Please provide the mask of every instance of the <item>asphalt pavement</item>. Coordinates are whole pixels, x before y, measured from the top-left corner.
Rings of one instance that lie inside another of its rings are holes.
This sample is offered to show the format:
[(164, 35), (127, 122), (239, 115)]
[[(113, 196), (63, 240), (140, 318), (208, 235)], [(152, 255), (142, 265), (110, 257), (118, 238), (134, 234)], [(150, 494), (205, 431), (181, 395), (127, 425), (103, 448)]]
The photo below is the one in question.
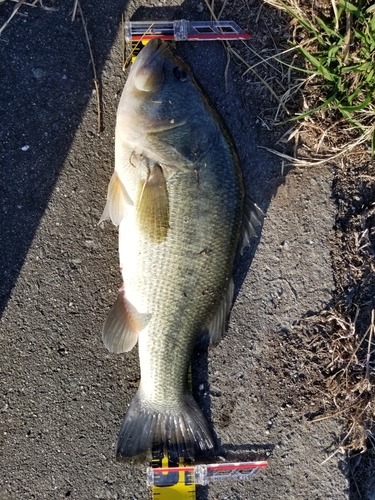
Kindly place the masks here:
[[(144, 476), (147, 463), (118, 463), (115, 459), (115, 442), (122, 418), (139, 382), (138, 350), (118, 356), (108, 353), (100, 340), (101, 327), (121, 285), (117, 249), (117, 230), (108, 223), (98, 225), (113, 167), (115, 112), (127, 74), (122, 71), (121, 14), (136, 14), (136, 18), (208, 18), (195, 1), (156, 3), (152, 11), (138, 1), (82, 2), (99, 80), (102, 118), (101, 133), (97, 133), (97, 100), (89, 51), (80, 18), (71, 21), (73, 2), (56, 2), (57, 11), (23, 6), (20, 14), (14, 17), (0, 39), (0, 141), (1, 168), (0, 187), (0, 311), (0, 378), (1, 394), (0, 419), (0, 498), (9, 499), (144, 499), (152, 497)], [(219, 345), (195, 356), (193, 370), (195, 394), (210, 421), (222, 453), (229, 460), (269, 459), (269, 468), (250, 481), (222, 483), (199, 489), (198, 499), (349, 499), (345, 457), (337, 453), (324, 462), (337, 448), (341, 430), (339, 422), (333, 420), (310, 424), (303, 415), (312, 411), (302, 376), (308, 365), (302, 354), (293, 361), (294, 370), (284, 370), (277, 358), (299, 319), (328, 305), (334, 285), (330, 261), (330, 241), (335, 211), (330, 195), (332, 174), (328, 168), (282, 174), (280, 161), (257, 146), (271, 145), (274, 139), (258, 117), (259, 99), (244, 103), (240, 88), (244, 84), (231, 65), (225, 87), (226, 54), (219, 43), (181, 45), (178, 49), (190, 64), (229, 126), (238, 147), (248, 192), (266, 213), (260, 236), (237, 262), (235, 274), (236, 298), (227, 334)], [(11, 13), (13, 3), (0, 4), (0, 26)], [(294, 401), (303, 398), (304, 413)]]

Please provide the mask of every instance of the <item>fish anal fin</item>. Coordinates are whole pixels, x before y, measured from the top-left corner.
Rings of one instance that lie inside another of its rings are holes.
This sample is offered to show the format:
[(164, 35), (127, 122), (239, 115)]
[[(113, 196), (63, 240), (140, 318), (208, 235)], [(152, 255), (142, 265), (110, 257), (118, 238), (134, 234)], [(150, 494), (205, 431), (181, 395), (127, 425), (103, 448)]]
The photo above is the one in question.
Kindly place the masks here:
[(140, 230), (149, 237), (151, 241), (159, 243), (166, 239), (169, 227), (169, 203), (165, 177), (160, 166), (156, 164), (149, 167), (149, 173), (145, 181), (140, 183), (136, 204), (136, 216), (137, 224)]
[(127, 210), (127, 205), (133, 204), (132, 203), (128, 194), (116, 171), (115, 171), (112, 176), (108, 186), (107, 199), (105, 207), (102, 215), (100, 219), (99, 224), (105, 220), (111, 219), (114, 225), (118, 226), (122, 220), (126, 216)]
[(117, 299), (111, 309), (103, 326), (102, 333), (102, 338), (104, 344), (110, 352), (119, 353), (130, 351), (134, 347), (137, 342), (139, 333), (146, 327), (150, 318), (149, 314), (139, 313), (133, 305), (126, 299), (124, 286), (119, 291)]
[(240, 246), (239, 247), (240, 253), (242, 254), (245, 247), (249, 246), (251, 238), (257, 235), (256, 228), (261, 225), (260, 218), (264, 215), (263, 211), (259, 208), (255, 202), (254, 202), (249, 198), (245, 200), (245, 205), (242, 225), (241, 230)]
[(215, 344), (219, 342), (226, 329), (228, 317), (229, 315), (233, 300), (234, 291), (234, 287), (233, 278), (231, 277), (229, 281), (228, 286), (226, 291), (223, 295), (219, 305), (216, 310), (214, 314), (206, 326), (204, 333), (209, 335), (209, 340), (211, 344)]

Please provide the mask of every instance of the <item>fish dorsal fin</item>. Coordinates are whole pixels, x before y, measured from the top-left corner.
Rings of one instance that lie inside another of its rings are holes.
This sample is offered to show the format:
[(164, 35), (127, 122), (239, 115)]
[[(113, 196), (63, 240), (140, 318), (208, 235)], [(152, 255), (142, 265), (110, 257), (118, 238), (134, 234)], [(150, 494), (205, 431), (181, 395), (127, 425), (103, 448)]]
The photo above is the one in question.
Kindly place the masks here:
[(241, 255), (242, 255), (244, 248), (248, 246), (252, 237), (257, 235), (256, 228), (261, 225), (260, 219), (264, 214), (262, 210), (250, 199), (245, 199), (245, 205), (242, 225), (241, 232), (240, 247), (239, 247)]
[(131, 205), (132, 203), (128, 194), (116, 171), (115, 171), (112, 176), (108, 186), (107, 197), (107, 201), (102, 215), (100, 219), (99, 223), (103, 222), (104, 220), (111, 219), (114, 225), (118, 226), (122, 220), (126, 216), (127, 210), (127, 205)]
[(209, 339), (211, 344), (215, 344), (219, 342), (226, 329), (227, 321), (230, 311), (233, 300), (234, 291), (234, 287), (233, 278), (231, 277), (226, 291), (223, 295), (220, 303), (215, 313), (206, 326), (206, 330), (208, 330)]
[(140, 182), (138, 192), (136, 204), (136, 218), (137, 224), (140, 230), (149, 237), (151, 241), (159, 243), (166, 239), (169, 226), (169, 203), (165, 177), (162, 169), (158, 164), (154, 164), (149, 167), (147, 178)]
[(104, 324), (102, 331), (102, 338), (104, 344), (110, 352), (119, 353), (130, 351), (135, 345), (138, 339), (138, 335), (147, 325), (151, 315), (139, 313), (133, 305), (126, 299), (124, 285), (120, 290), (116, 302), (112, 307)]

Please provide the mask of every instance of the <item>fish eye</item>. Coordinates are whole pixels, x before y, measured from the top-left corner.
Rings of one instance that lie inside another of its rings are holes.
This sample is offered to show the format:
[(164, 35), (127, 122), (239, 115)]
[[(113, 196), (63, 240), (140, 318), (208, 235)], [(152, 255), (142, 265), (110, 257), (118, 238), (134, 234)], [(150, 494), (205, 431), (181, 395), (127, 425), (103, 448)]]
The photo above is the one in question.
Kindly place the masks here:
[(173, 68), (173, 73), (176, 79), (182, 82), (185, 82), (187, 79), (187, 75), (185, 71), (177, 66)]

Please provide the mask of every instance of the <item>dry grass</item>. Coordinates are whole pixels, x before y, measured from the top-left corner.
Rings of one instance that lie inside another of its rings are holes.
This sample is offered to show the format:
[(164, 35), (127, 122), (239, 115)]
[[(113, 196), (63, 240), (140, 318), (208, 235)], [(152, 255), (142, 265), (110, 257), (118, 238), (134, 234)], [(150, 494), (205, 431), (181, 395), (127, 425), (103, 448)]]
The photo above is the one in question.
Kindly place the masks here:
[[(252, 49), (251, 45), (246, 42), (242, 41), (244, 47), (254, 55), (259, 58), (259, 62), (254, 64), (248, 63), (246, 59), (236, 50), (232, 46), (228, 41), (222, 42), (228, 55), (228, 59), (231, 56), (242, 64), (246, 69), (243, 74), (244, 77), (249, 71), (264, 85), (278, 104), (278, 106), (275, 117), (276, 120), (281, 107), (286, 115), (291, 115), (285, 104), (288, 97), (294, 94), (291, 88), (284, 95), (280, 95), (273, 89), (272, 85), (255, 70), (255, 67), (261, 64), (267, 65), (272, 68), (273, 72), (281, 72), (271, 62), (279, 62), (278, 58), (280, 54), (273, 55), (269, 57), (264, 58), (253, 49)], [(210, 5), (209, 0), (205, 0), (206, 6), (211, 16), (211, 20), (219, 21), (225, 7), (225, 2), (216, 17), (215, 13), (215, 3), (213, 0)], [(289, 53), (296, 50), (294, 48), (289, 48), (281, 54)], [(282, 71), (283, 74), (281, 79), (285, 78), (285, 72)]]
[[(315, 155), (324, 147), (329, 161), (356, 149), (359, 144), (371, 144), (371, 154), (374, 155), (375, 139), (375, 107), (373, 103), (374, 91), (373, 77), (374, 71), (375, 25), (374, 7), (364, 0), (353, 4), (365, 4), (356, 12), (352, 4), (334, 1), (322, 3), (319, 11), (314, 2), (298, 2), (294, 0), (263, 0), (268, 4), (290, 15), (290, 28), (293, 36), (290, 42), (304, 59), (303, 69), (311, 73), (303, 84), (303, 108), (291, 119), (300, 121), (300, 130), (310, 134), (312, 128), (322, 127), (323, 131), (318, 142), (317, 151), (311, 151), (313, 158), (321, 163), (324, 159)], [(332, 146), (327, 131), (340, 143), (340, 147)], [(333, 27), (329, 23), (329, 19), (335, 19)]]
[[(304, 27), (292, 18), (288, 21), (291, 37), (281, 45), (272, 39), (274, 47), (273, 53), (265, 58), (262, 54), (265, 49), (253, 48), (254, 42), (242, 42), (244, 50), (235, 50), (228, 41), (224, 45), (229, 57), (241, 64), (244, 69), (243, 76), (251, 73), (269, 92), (276, 104), (269, 112), (266, 120), (259, 117), (267, 128), (271, 129), (278, 125), (292, 122), (289, 131), (278, 142), (294, 141), (294, 156), (271, 149), (269, 151), (283, 158), (284, 163), (289, 163), (296, 166), (310, 166), (330, 162), (346, 155), (356, 153), (360, 146), (367, 147), (375, 138), (375, 107), (370, 101), (365, 108), (350, 113), (342, 108), (344, 117), (337, 114), (332, 102), (328, 104), (322, 75), (300, 57), (300, 51), (306, 53), (315, 50), (317, 42), (314, 37), (306, 36), (302, 31)], [(301, 135), (310, 136), (313, 130), (315, 136), (321, 131), (315, 142), (315, 149), (309, 148), (307, 157), (297, 158), (298, 139)], [(308, 17), (311, 12), (305, 12), (300, 3), (293, 0), (286, 0), (286, 4), (292, 7), (301, 19)], [(215, 1), (204, 0), (212, 20), (219, 20), (224, 8), (217, 7), (219, 14), (215, 16)], [(263, 0), (279, 10), (285, 11), (284, 3), (280, 0)], [(263, 5), (261, 4), (257, 16), (259, 18)], [(250, 63), (248, 59), (255, 59), (256, 63)], [(355, 77), (351, 87), (356, 85)], [(287, 26), (285, 15), (283, 21)]]
[[(368, 329), (362, 326), (369, 307), (367, 284), (364, 283), (372, 272), (374, 257), (368, 229), (370, 213), (374, 207), (370, 204), (365, 208), (367, 221), (353, 223), (346, 225), (346, 237), (341, 249), (350, 285), (339, 293), (337, 309), (322, 314), (321, 321), (331, 333), (324, 341), (332, 355), (329, 365), (321, 368), (328, 373), (324, 383), (332, 400), (334, 411), (318, 419), (325, 419), (339, 416), (347, 421), (345, 435), (340, 444), (339, 449), (362, 452), (369, 448), (374, 449), (375, 439), (373, 434), (375, 418), (375, 314), (372, 308)], [(303, 106), (294, 119), (294, 124), (278, 142), (281, 143), (308, 137), (312, 138), (304, 148), (294, 149), (293, 155), (267, 148), (272, 153), (282, 158), (283, 162), (302, 167), (307, 167), (341, 160), (343, 177), (345, 177), (344, 157), (359, 165), (368, 163), (373, 152), (375, 132), (375, 108), (372, 102), (352, 110), (350, 116), (327, 104), (327, 92), (323, 75), (307, 61), (305, 67), (312, 72), (301, 84)], [(292, 41), (295, 46), (318, 53), (319, 49), (317, 38), (295, 18), (290, 17), (290, 26), (293, 36)], [(289, 0), (263, 0), (277, 9), (287, 12), (286, 6), (291, 7), (299, 18), (317, 26), (312, 19), (314, 4)], [(340, 53), (343, 65), (357, 57), (358, 50), (353, 41), (355, 30), (352, 17), (347, 15)], [(334, 16), (336, 30), (339, 26), (338, 2), (321, 2), (326, 9), (325, 15)], [(349, 292), (351, 286), (357, 290), (357, 312), (353, 315), (354, 304), (347, 300), (345, 291)], [(348, 73), (348, 93), (352, 92), (358, 82), (358, 75)], [(365, 170), (361, 175), (362, 183), (375, 181)], [(284, 103), (288, 106), (293, 105), (294, 94)], [(361, 307), (361, 326), (357, 321)], [(357, 189), (366, 189), (362, 185), (359, 181)], [(358, 94), (359, 98), (364, 102), (364, 94)], [(350, 198), (347, 205), (353, 210)], [(369, 96), (374, 91), (370, 87)], [(374, 54), (370, 54), (371, 62)]]
[(362, 451), (367, 449), (368, 440), (372, 441), (372, 431), (375, 420), (375, 313), (372, 309), (370, 325), (362, 338), (357, 334), (356, 323), (358, 315), (352, 320), (345, 318), (336, 311), (329, 311), (322, 316), (322, 322), (330, 325), (330, 329), (333, 333), (329, 340), (331, 355), (331, 361), (327, 368), (330, 374), (325, 382), (337, 411), (332, 414), (315, 419), (316, 421), (334, 417), (339, 415), (346, 418), (348, 422), (348, 431), (339, 446), (345, 449)]
[[(43, 0), (33, 0), (35, 1), (31, 3), (24, 0), (9, 0), (17, 5), (14, 6), (12, 13), (6, 22), (0, 27), (0, 36), (1, 36), (3, 32), (9, 24), (14, 17), (18, 12), (22, 6), (33, 7), (37, 7), (38, 3), (43, 10), (50, 11), (57, 11), (58, 9), (57, 7), (45, 5)], [(1, 0), (0, 3), (1, 4), (6, 2), (6, 0)]]
[(86, 22), (83, 13), (79, 0), (74, 0), (74, 4), (72, 18), (74, 22), (77, 10), (79, 11), (83, 27), (88, 48), (92, 65), (93, 73), (93, 80), (96, 92), (97, 106), (97, 134), (99, 135), (101, 131), (102, 122), (101, 111), (101, 97), (98, 77), (97, 79), (96, 67), (92, 50)]
[[(359, 21), (352, 12), (342, 13), (341, 4), (336, 5), (336, 1), (320, 3), (324, 12), (319, 12), (315, 2), (300, 2), (296, 0), (264, 0), (265, 3), (283, 13), (279, 23), (289, 26), (290, 37), (282, 43), (274, 39), (270, 30), (265, 36), (272, 39), (273, 49), (256, 46), (258, 39), (243, 43), (243, 50), (234, 49), (229, 43), (225, 44), (228, 55), (244, 67), (243, 76), (251, 73), (269, 92), (276, 104), (272, 109), (273, 115), (261, 120), (270, 129), (280, 124), (290, 122), (294, 125), (289, 136), (296, 152), (299, 136), (314, 134), (315, 149), (310, 148), (308, 157), (301, 158), (270, 150), (292, 164), (305, 165), (322, 164), (350, 154), (355, 154), (359, 147), (368, 149), (373, 155), (375, 142), (375, 108), (372, 98), (374, 89), (371, 76), (374, 65), (371, 37), (375, 38), (375, 9), (368, 8)], [(212, 19), (217, 20), (223, 15), (225, 4), (216, 5), (214, 1), (204, 0)], [(333, 29), (318, 16), (335, 19)], [(256, 23), (264, 10), (264, 4), (260, 4), (256, 19)], [(249, 8), (246, 1), (240, 10), (244, 11)], [(361, 37), (366, 28), (366, 43)], [(253, 15), (249, 25), (254, 25)]]

